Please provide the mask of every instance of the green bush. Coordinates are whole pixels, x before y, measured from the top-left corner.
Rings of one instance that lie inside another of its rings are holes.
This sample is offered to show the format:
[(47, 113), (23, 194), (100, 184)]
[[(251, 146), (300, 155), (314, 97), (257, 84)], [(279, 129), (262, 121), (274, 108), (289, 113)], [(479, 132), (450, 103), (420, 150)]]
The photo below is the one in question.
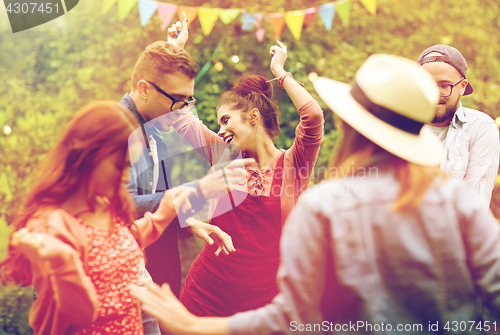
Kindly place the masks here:
[(33, 331), (27, 322), (29, 310), (30, 310), (33, 300), (32, 287), (8, 287), (0, 285), (0, 335), (22, 335), (33, 334)]

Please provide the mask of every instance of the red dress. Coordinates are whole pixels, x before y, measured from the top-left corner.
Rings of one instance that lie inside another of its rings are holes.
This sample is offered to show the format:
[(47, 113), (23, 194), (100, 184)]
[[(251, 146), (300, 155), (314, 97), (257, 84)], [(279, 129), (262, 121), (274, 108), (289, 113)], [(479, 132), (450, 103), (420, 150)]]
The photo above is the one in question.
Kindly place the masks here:
[(267, 196), (254, 196), (241, 191), (233, 191), (219, 200), (211, 223), (218, 226), (232, 237), (236, 252), (229, 255), (214, 256), (217, 245), (210, 246), (206, 245), (193, 263), (188, 274), (184, 288), (179, 299), (191, 313), (200, 316), (229, 316), (239, 312), (258, 308), (268, 304), (279, 291), (276, 282), (276, 276), (279, 264), (279, 243), (281, 232), (281, 213), (280, 198), (283, 173), (275, 173), (283, 170), (284, 152), (279, 159), (272, 182), (271, 194)]
[(138, 284), (140, 261), (142, 257), (142, 252), (129, 229), (119, 222), (115, 222), (109, 231), (102, 230), (87, 225), (82, 221), (90, 240), (88, 247), (88, 275), (96, 287), (98, 298), (98, 316), (93, 324), (86, 326), (73, 326), (68, 334), (113, 334), (134, 335), (143, 334), (141, 318), (136, 299), (132, 297), (128, 288), (129, 284)]

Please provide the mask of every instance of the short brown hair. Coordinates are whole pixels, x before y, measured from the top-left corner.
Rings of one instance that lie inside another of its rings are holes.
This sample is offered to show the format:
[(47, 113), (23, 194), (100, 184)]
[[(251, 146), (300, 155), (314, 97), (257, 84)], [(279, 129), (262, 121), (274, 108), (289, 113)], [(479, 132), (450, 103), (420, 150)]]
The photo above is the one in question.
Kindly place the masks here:
[(180, 49), (169, 43), (164, 41), (157, 41), (147, 46), (145, 50), (141, 55), (134, 68), (132, 76), (132, 91), (136, 88), (138, 81), (142, 79), (146, 79), (154, 82), (158, 82), (160, 77), (166, 74), (180, 72), (192, 79), (196, 78), (197, 72), (196, 63), (191, 55), (183, 49)]

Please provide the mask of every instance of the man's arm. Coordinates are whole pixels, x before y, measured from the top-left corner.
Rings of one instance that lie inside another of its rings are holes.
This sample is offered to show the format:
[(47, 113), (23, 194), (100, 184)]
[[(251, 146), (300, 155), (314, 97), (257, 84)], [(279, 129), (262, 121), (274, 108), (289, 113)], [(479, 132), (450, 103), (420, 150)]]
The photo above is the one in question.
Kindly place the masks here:
[(474, 126), (475, 130), (470, 132), (476, 136), (471, 135), (471, 141), (469, 144), (469, 161), (466, 173), (463, 180), (473, 187), (481, 197), (485, 206), (489, 208), (493, 189), (495, 185), (499, 166), (500, 143), (499, 138), (499, 130), (497, 125), (492, 119), (485, 122), (483, 117)]
[(164, 192), (160, 192), (152, 194), (148, 194), (140, 195), (138, 193), (137, 176), (137, 172), (136, 167), (132, 164), (130, 171), (131, 177), (130, 175), (131, 181), (126, 185), (129, 192), (132, 195), (137, 212), (137, 218), (143, 217), (146, 212), (153, 212), (157, 210), (162, 198), (163, 198)]

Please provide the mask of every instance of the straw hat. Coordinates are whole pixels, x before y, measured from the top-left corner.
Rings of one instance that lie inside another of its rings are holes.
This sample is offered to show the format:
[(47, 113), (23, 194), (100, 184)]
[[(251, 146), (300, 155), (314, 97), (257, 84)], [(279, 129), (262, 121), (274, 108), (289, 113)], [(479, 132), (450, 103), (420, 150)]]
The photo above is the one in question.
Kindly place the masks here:
[(427, 166), (434, 166), (439, 165), (444, 156), (444, 150), (441, 142), (430, 130), (421, 127), (433, 119), (439, 98), (436, 83), (432, 76), (417, 63), (408, 59), (391, 55), (377, 54), (369, 57), (356, 73), (354, 86), (319, 76), (312, 84), (323, 101), (344, 121), (374, 143), (397, 156), (414, 163)]

